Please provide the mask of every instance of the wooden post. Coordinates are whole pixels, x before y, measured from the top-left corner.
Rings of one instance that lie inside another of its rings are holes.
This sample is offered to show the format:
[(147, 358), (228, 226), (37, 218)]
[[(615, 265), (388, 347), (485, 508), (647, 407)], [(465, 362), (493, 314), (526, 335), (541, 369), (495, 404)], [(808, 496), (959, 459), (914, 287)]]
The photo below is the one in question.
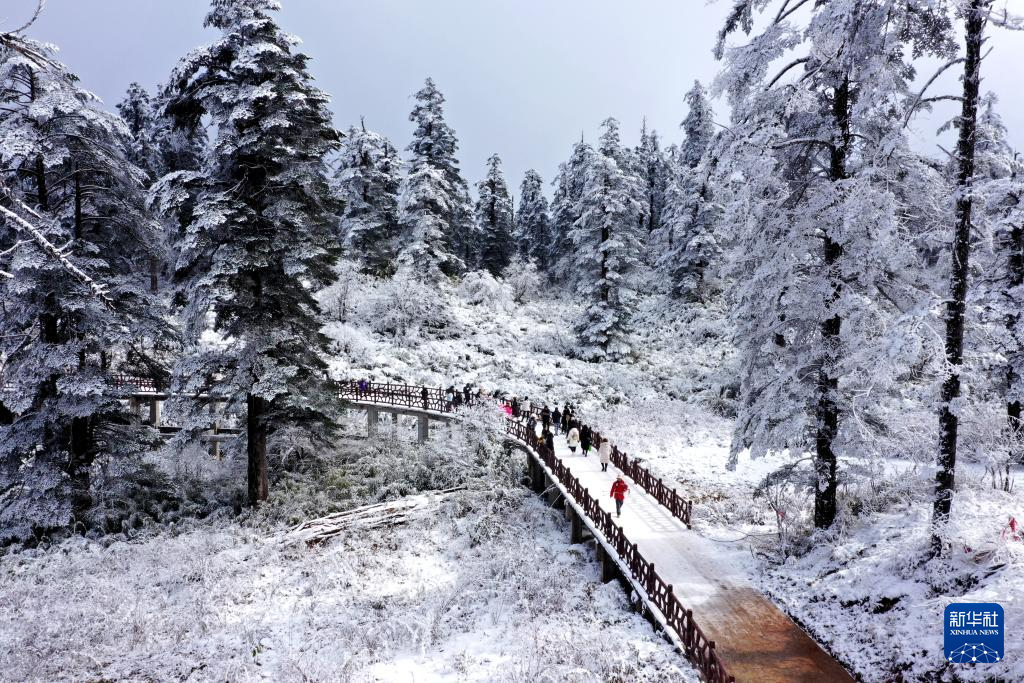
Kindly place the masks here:
[(368, 437), (372, 438), (376, 437), (379, 418), (378, 409), (375, 407), (367, 407), (366, 410), (367, 415)]
[(418, 415), (417, 434), (417, 442), (422, 444), (426, 442), (429, 436), (429, 421), (427, 416), (423, 415)]
[(567, 517), (569, 518), (570, 526), (570, 542), (574, 544), (581, 543), (583, 539), (583, 525), (581, 517), (573, 509), (571, 505), (566, 505), (565, 508)]
[(160, 427), (161, 415), (162, 402), (155, 398), (151, 398), (149, 405), (149, 418), (150, 422), (153, 427)]
[(601, 569), (601, 581), (607, 583), (617, 578), (619, 573), (618, 568), (610, 553), (599, 543), (597, 546), (599, 554), (599, 558)]
[(561, 493), (557, 488), (554, 481), (546, 476), (545, 478), (545, 489), (548, 491), (547, 498), (549, 505), (556, 509), (560, 509), (565, 504)]
[(397, 411), (393, 411), (395, 412), (392, 412), (392, 424), (397, 426), (399, 421), (399, 415)]

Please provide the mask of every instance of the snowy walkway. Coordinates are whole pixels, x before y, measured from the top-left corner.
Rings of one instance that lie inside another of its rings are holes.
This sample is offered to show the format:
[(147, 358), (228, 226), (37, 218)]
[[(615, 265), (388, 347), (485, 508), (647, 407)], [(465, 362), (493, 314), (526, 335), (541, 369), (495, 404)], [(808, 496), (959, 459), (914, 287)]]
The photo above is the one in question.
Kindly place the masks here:
[[(853, 678), (811, 638), (780, 610), (752, 586), (743, 573), (724, 558), (721, 547), (690, 530), (647, 493), (631, 483), (620, 522), (630, 540), (636, 542), (643, 556), (654, 563), (660, 575), (674, 587), (676, 595), (690, 609), (708, 637), (714, 640), (722, 659), (738, 683), (852, 682)], [(588, 457), (570, 453), (563, 436), (556, 436), (556, 454), (587, 489), (601, 501), (604, 509), (614, 512), (614, 502), (608, 494), (617, 472), (612, 464), (604, 474), (595, 452)]]

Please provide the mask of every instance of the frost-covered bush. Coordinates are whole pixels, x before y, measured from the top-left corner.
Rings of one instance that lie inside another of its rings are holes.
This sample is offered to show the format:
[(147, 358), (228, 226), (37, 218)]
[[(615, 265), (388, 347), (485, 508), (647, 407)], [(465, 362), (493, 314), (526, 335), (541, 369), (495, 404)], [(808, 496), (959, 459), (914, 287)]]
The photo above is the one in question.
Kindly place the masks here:
[(507, 287), (487, 271), (473, 271), (464, 276), (457, 290), (459, 295), (467, 304), (475, 306), (486, 305), (494, 309), (500, 308), (509, 298), (510, 294)]
[(397, 343), (408, 344), (425, 337), (449, 338), (458, 334), (459, 329), (444, 296), (444, 292), (435, 286), (429, 286), (406, 272), (401, 271), (392, 278), (381, 283), (369, 293), (367, 299), (360, 307), (360, 319), (374, 331), (394, 338)]
[(509, 291), (512, 303), (520, 304), (535, 299), (541, 288), (542, 278), (533, 259), (526, 259), (516, 256), (502, 273), (502, 277)]

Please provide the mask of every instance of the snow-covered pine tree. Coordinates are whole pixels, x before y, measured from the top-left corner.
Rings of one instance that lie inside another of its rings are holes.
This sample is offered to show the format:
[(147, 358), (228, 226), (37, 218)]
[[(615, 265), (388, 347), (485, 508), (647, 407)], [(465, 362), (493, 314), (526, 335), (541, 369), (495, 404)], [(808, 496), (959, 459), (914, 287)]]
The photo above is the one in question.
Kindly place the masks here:
[(399, 219), (398, 196), (401, 183), (402, 162), (396, 150), (385, 137), (366, 129), (364, 123), (357, 127), (351, 127), (342, 142), (338, 165), (333, 184), (343, 208), (340, 224), (340, 238), (346, 256), (357, 261), (367, 273), (379, 276), (390, 276), (396, 271), (401, 225)]
[[(270, 14), (280, 6), (273, 0), (214, 0), (204, 24), (223, 33), (214, 44), (194, 50), (177, 65), (169, 82), (167, 110), (181, 127), (193, 129), (208, 121), (213, 131), (212, 148), (197, 180), (196, 207), (178, 258), (176, 279), (187, 301), (184, 316), (190, 351), (176, 369), (176, 386), (186, 394), (210, 393), (227, 401), (227, 409), (246, 413), (249, 502), (254, 505), (268, 497), (268, 439), (279, 451), (287, 441), (325, 448), (334, 429), (335, 401), (326, 368), (327, 340), (321, 331), (322, 317), (313, 293), (332, 279), (337, 243), (333, 235), (338, 210), (326, 177), (325, 156), (339, 147), (338, 133), (332, 128), (327, 96), (313, 85), (305, 55), (295, 50), (297, 39), (281, 30)], [(208, 422), (204, 406), (191, 402), (190, 430), (202, 429)], [(204, 340), (212, 320), (213, 332), (230, 344), (210, 344)]]
[(500, 157), (495, 153), (488, 160), (488, 170), (484, 179), (477, 184), (478, 199), (475, 206), (476, 223), (480, 241), (478, 262), (479, 268), (488, 270), (493, 276), (499, 276), (508, 265), (515, 252), (515, 243), (513, 237), (514, 213), (512, 200), (501, 167)]
[(570, 158), (559, 166), (559, 171), (554, 181), (555, 189), (551, 205), (552, 223), (552, 234), (549, 240), (548, 276), (551, 280), (565, 283), (570, 282), (578, 268), (569, 235), (582, 213), (581, 202), (588, 172), (595, 155), (593, 148), (581, 139), (574, 146)]
[(149, 94), (140, 84), (133, 82), (128, 87), (125, 97), (116, 107), (119, 114), (125, 122), (132, 137), (131, 160), (137, 166), (146, 171), (152, 181), (164, 174), (163, 164), (158, 146), (154, 138), (156, 112)]
[(705, 158), (714, 138), (713, 112), (705, 90), (700, 81), (696, 81), (685, 97), (689, 110), (682, 126), (685, 136), (676, 156), (667, 190), (662, 230), (654, 241), (661, 253), (658, 262), (659, 269), (669, 276), (673, 294), (689, 300), (702, 301), (716, 290), (717, 284), (709, 272), (719, 260), (724, 239), (720, 232), (720, 209), (713, 197), (714, 158)]
[(110, 365), (131, 355), (143, 356), (138, 342), (164, 337), (167, 327), (145, 291), (146, 272), (160, 226), (147, 212), (144, 193), (145, 173), (130, 161), (132, 138), (121, 119), (100, 109), (94, 96), (79, 87), (77, 77), (55, 59), (50, 47), (25, 40), (36, 59), (6, 45), (0, 47), (0, 151), (2, 196), (0, 203), (34, 225), (51, 244), (107, 289), (103, 298), (81, 280), (70, 277), (64, 264), (45, 251), (9, 214), (0, 224), (0, 251), (9, 277), (0, 277), (0, 384), (7, 420), (0, 420), (0, 529), (14, 538), (86, 520), (92, 500), (91, 472), (99, 463), (123, 462), (152, 444), (154, 434), (129, 412), (120, 392), (110, 386)]
[(617, 122), (609, 118), (604, 124), (600, 152), (590, 160), (580, 201), (580, 215), (569, 234), (576, 263), (576, 290), (585, 299), (586, 309), (577, 329), (581, 343), (581, 355), (591, 360), (614, 360), (626, 357), (632, 351), (628, 336), (630, 284), (629, 279), (639, 262), (642, 236), (642, 218), (645, 208), (638, 198), (642, 196), (641, 183), (628, 166), (621, 167), (615, 158), (630, 161), (619, 143)]
[[(715, 52), (727, 62), (718, 87), (728, 93), (733, 109), (733, 125), (719, 175), (730, 188), (727, 223), (739, 230), (735, 276), (736, 322), (743, 374), (741, 406), (733, 452), (749, 446), (755, 456), (768, 450), (813, 451), (814, 525), (829, 528), (837, 515), (838, 452), (861, 456), (868, 441), (860, 431), (875, 420), (844, 421), (848, 414), (873, 407), (856, 404), (860, 390), (869, 386), (874, 397), (893, 392), (896, 372), (891, 349), (912, 347), (888, 336), (913, 334), (912, 326), (885, 322), (899, 319), (900, 311), (914, 309), (917, 293), (903, 278), (917, 272), (893, 191), (907, 145), (902, 122), (910, 109), (908, 79), (913, 73), (912, 57), (949, 53), (948, 20), (942, 9), (892, 0), (839, 0), (807, 7), (806, 15), (786, 10), (786, 2), (739, 1), (735, 4)], [(761, 29), (747, 44), (724, 50), (724, 40), (737, 28), (751, 33), (756, 22)], [(753, 15), (763, 10), (768, 16), (762, 27)]]
[(467, 183), (462, 176), (455, 156), (458, 148), (455, 133), (445, 120), (442, 106), (445, 99), (432, 80), (428, 77), (424, 86), (415, 96), (417, 103), (409, 117), (416, 125), (413, 140), (407, 148), (412, 154), (401, 197), (401, 219), (403, 227), (402, 248), (399, 258), (400, 266), (425, 282), (434, 281), (442, 275), (454, 275), (475, 265), (480, 237), (475, 228)]
[(637, 172), (640, 177), (646, 211), (643, 216), (643, 229), (648, 236), (661, 230), (669, 177), (669, 168), (665, 153), (661, 150), (659, 137), (656, 131), (649, 131), (645, 119), (643, 125), (639, 144), (635, 152)]
[(525, 174), (520, 189), (519, 209), (515, 216), (515, 226), (514, 231), (518, 253), (523, 259), (534, 261), (540, 270), (547, 271), (551, 264), (552, 225), (547, 198), (544, 194), (543, 181), (537, 170), (530, 169)]

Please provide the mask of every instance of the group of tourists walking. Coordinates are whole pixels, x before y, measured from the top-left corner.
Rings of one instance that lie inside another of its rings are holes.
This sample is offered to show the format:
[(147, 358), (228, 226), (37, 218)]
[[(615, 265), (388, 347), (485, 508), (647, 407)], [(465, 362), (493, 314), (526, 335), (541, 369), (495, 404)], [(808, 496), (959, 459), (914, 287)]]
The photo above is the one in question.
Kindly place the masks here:
[[(546, 404), (537, 412), (527, 395), (521, 398), (513, 396), (505, 401), (505, 409), (508, 415), (524, 422), (529, 432), (536, 434), (539, 425), (541, 442), (554, 453), (555, 449), (554, 436), (564, 432), (567, 445), (571, 453), (575, 454), (579, 448), (583, 457), (589, 457), (591, 450), (595, 448), (602, 472), (607, 472), (612, 459), (612, 447), (607, 438), (596, 435), (589, 425), (584, 424), (577, 418), (575, 406), (567, 402), (561, 410), (556, 404), (553, 410)], [(612, 485), (610, 495), (615, 501), (617, 516), (621, 516), (621, 512), (628, 487), (620, 473)]]

